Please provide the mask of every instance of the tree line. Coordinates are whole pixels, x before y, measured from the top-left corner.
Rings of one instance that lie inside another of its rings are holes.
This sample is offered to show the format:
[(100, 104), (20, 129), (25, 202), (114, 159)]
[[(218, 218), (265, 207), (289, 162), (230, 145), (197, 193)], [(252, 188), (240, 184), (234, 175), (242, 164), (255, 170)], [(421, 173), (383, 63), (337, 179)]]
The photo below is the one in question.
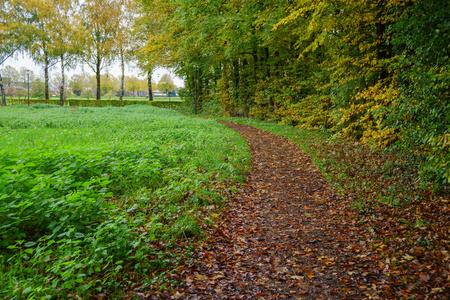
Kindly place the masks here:
[[(5, 87), (4, 90), (5, 97), (26, 97), (29, 90), (30, 96), (34, 98), (45, 99), (45, 85), (41, 78), (32, 71), (23, 67), (18, 70), (11, 66), (7, 65), (3, 68), (0, 68), (0, 74), (7, 79), (3, 81)], [(81, 74), (74, 74), (65, 80), (64, 93), (64, 99), (71, 97), (79, 97), (87, 99), (95, 99), (96, 80), (96, 76), (83, 73)], [(135, 76), (124, 76), (124, 92), (123, 96), (131, 97), (140, 96), (148, 97), (147, 84), (147, 80), (139, 78)], [(120, 96), (121, 88), (121, 79), (109, 74), (101, 74), (101, 96), (104, 98), (115, 98)], [(163, 74), (157, 84), (152, 80), (152, 91), (160, 90), (165, 92), (172, 91), (177, 88), (169, 74)], [(51, 74), (48, 86), (50, 92), (50, 96), (59, 96), (60, 90), (62, 83), (62, 77), (60, 73), (56, 72)]]
[(185, 80), (192, 97), (198, 97), (198, 105), (226, 115), (249, 116), (304, 128), (326, 129), (340, 136), (348, 136), (379, 148), (400, 148), (407, 153), (411, 152), (423, 162), (420, 173), (425, 181), (433, 181), (440, 185), (450, 185), (450, 101), (450, 2), (443, 0), (269, 0), (250, 1), (242, 0), (176, 1), (145, 0), (146, 10), (164, 15), (158, 31), (152, 32), (155, 49), (170, 49), (170, 61)]
[(152, 101), (152, 73), (158, 65), (158, 59), (153, 59), (156, 53), (149, 53), (144, 47), (148, 40), (148, 32), (153, 30), (151, 17), (147, 14), (142, 12), (142, 3), (131, 0), (50, 0), (4, 0), (0, 14), (0, 65), (18, 53), (28, 53), (39, 64), (43, 65), (44, 75), (44, 98), (48, 99), (50, 95), (50, 88), (49, 69), (55, 65), (59, 65), (60, 71), (60, 101), (62, 106), (65, 96), (65, 87), (67, 86), (66, 69), (81, 63), (87, 66), (95, 74), (96, 84), (94, 91), (96, 92), (95, 98), (100, 99), (102, 92), (102, 78), (105, 68), (115, 61), (119, 61), (121, 66), (120, 87), (119, 96), (121, 100), (125, 92), (124, 71), (126, 62), (133, 61), (147, 78), (147, 88)]

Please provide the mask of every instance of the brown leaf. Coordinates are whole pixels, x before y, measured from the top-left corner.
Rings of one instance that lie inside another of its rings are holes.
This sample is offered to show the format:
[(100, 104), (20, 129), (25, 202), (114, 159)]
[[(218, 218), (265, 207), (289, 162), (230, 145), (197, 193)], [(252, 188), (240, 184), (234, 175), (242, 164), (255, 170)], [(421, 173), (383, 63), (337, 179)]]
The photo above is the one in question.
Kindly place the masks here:
[(426, 282), (430, 280), (430, 276), (427, 274), (422, 274), (419, 276), (421, 281)]

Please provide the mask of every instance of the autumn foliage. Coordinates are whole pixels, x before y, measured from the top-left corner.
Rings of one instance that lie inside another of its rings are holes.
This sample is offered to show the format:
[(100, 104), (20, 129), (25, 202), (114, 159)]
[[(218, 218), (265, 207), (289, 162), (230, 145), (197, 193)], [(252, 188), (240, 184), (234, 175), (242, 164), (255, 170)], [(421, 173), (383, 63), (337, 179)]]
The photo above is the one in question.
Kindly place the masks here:
[[(439, 186), (448, 185), (450, 179), (448, 145), (450, 116), (448, 87), (450, 82), (449, 55), (450, 33), (449, 29), (450, 11), (446, 0), (425, 0), (331, 1), (327, 0), (255, 1), (218, 0), (214, 1), (176, 1), (166, 5), (171, 7), (171, 14), (166, 23), (165, 29), (155, 34), (167, 37), (162, 43), (171, 43), (171, 65), (176, 67), (180, 75), (184, 76), (192, 98), (197, 96), (199, 108), (232, 116), (249, 116), (304, 128), (326, 129), (340, 135), (356, 138), (369, 145), (383, 148), (400, 147), (405, 151), (412, 151), (427, 162), (420, 171), (424, 182), (430, 181)], [(144, 1), (150, 11), (154, 1)]]

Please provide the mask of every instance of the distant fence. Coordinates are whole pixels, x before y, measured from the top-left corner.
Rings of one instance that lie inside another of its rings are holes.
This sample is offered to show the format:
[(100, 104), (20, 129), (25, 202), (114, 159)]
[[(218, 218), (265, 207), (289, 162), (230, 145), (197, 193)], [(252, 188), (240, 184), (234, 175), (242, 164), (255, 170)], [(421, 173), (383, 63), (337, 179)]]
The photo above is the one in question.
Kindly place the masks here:
[[(184, 101), (180, 100), (164, 101), (151, 101), (129, 100), (88, 100), (72, 99), (68, 99), (63, 101), (65, 106), (79, 107), (109, 107), (107, 106), (120, 107), (130, 105), (148, 105), (157, 107), (162, 108), (181, 109), (184, 105)], [(44, 104), (48, 104), (59, 105), (61, 100), (55, 99), (47, 100), (41, 99), (7, 99), (7, 105), (21, 105)]]

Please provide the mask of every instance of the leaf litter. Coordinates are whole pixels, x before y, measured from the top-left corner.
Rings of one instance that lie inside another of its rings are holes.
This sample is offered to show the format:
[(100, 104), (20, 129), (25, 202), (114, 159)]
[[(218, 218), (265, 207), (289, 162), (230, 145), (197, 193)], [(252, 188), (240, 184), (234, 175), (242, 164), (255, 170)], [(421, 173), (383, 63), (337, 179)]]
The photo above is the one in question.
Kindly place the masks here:
[(449, 292), (449, 251), (443, 248), (428, 252), (417, 245), (406, 252), (404, 248), (396, 248), (379, 234), (392, 234), (395, 228), (374, 229), (370, 227), (374, 222), (361, 222), (365, 217), (362, 212), (350, 207), (347, 199), (337, 196), (332, 187), (315, 167), (311, 158), (302, 151), (294, 142), (266, 131), (245, 125), (223, 122), (227, 126), (237, 131), (246, 139), (251, 149), (253, 167), (242, 192), (231, 199), (214, 226), (208, 228), (207, 240), (197, 244), (189, 264), (179, 267), (177, 276), (184, 284), (171, 292), (171, 299), (403, 299), (446, 299)]

